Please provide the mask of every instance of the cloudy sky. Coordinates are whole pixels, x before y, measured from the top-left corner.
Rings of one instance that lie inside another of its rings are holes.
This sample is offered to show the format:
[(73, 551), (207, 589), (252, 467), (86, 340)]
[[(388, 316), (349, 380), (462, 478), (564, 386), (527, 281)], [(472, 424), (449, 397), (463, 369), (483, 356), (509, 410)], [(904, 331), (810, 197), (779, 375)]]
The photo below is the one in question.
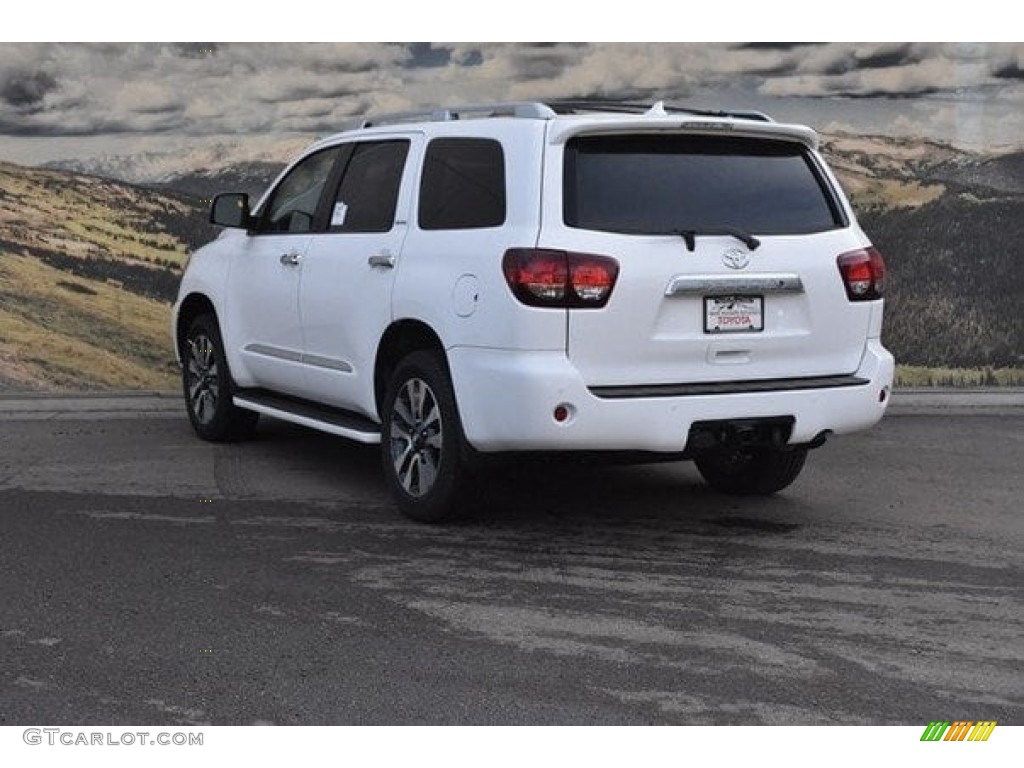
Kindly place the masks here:
[(28, 164), (67, 157), (169, 150), (242, 138), (259, 147), (280, 138), (331, 133), (349, 116), (436, 104), (579, 97), (668, 100), (708, 108), (738, 107), (762, 109), (783, 120), (806, 122), (820, 129), (923, 136), (982, 150), (1020, 148), (1024, 141), (1024, 43), (958, 44), (592, 43), (521, 44), (420, 43), (260, 44), (238, 43), (126, 44), (4, 43), (0, 45), (0, 158)]

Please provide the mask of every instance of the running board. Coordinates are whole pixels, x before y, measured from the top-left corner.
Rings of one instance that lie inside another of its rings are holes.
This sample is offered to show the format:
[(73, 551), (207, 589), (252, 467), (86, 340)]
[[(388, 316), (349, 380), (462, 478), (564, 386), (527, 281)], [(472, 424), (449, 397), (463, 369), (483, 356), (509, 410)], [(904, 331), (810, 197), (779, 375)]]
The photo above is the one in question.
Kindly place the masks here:
[(278, 394), (264, 390), (243, 390), (233, 396), (233, 402), (236, 406), (286, 421), (367, 444), (379, 444), (381, 440), (380, 426), (368, 418), (348, 411)]

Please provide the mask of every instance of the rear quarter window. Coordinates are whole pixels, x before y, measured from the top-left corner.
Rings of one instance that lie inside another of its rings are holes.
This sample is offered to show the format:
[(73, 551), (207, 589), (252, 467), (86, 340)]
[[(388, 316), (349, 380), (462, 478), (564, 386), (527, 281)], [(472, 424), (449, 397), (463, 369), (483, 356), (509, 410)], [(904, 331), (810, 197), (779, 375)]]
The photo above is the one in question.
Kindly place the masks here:
[(430, 141), (426, 151), (419, 193), (418, 224), (422, 230), (467, 229), (501, 226), (506, 216), (505, 167), (503, 148), (497, 140), (478, 138), (441, 138)]
[(801, 145), (790, 141), (683, 135), (634, 135), (626, 136), (583, 136), (570, 139), (566, 148), (563, 183), (564, 220), (567, 226), (604, 231), (653, 234), (689, 229), (734, 227), (753, 234), (804, 234), (836, 229), (846, 223), (836, 197), (810, 152)]

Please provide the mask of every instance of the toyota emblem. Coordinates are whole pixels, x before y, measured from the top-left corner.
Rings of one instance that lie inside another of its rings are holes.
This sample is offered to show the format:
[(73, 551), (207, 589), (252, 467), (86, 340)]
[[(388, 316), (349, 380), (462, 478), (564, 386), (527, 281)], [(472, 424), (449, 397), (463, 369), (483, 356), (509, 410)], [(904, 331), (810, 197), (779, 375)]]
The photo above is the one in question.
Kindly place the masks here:
[(725, 251), (722, 255), (722, 259), (725, 266), (735, 270), (743, 269), (749, 265), (750, 261), (750, 253), (744, 249), (734, 248)]

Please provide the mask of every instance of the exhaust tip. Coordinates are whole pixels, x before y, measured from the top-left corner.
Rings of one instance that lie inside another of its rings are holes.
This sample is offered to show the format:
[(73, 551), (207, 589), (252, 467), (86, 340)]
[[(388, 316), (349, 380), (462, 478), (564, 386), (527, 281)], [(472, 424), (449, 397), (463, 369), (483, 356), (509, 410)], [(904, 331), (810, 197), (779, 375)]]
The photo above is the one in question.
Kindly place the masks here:
[(831, 430), (821, 430), (807, 445), (808, 449), (812, 449), (820, 447), (826, 443), (828, 438), (831, 434)]

